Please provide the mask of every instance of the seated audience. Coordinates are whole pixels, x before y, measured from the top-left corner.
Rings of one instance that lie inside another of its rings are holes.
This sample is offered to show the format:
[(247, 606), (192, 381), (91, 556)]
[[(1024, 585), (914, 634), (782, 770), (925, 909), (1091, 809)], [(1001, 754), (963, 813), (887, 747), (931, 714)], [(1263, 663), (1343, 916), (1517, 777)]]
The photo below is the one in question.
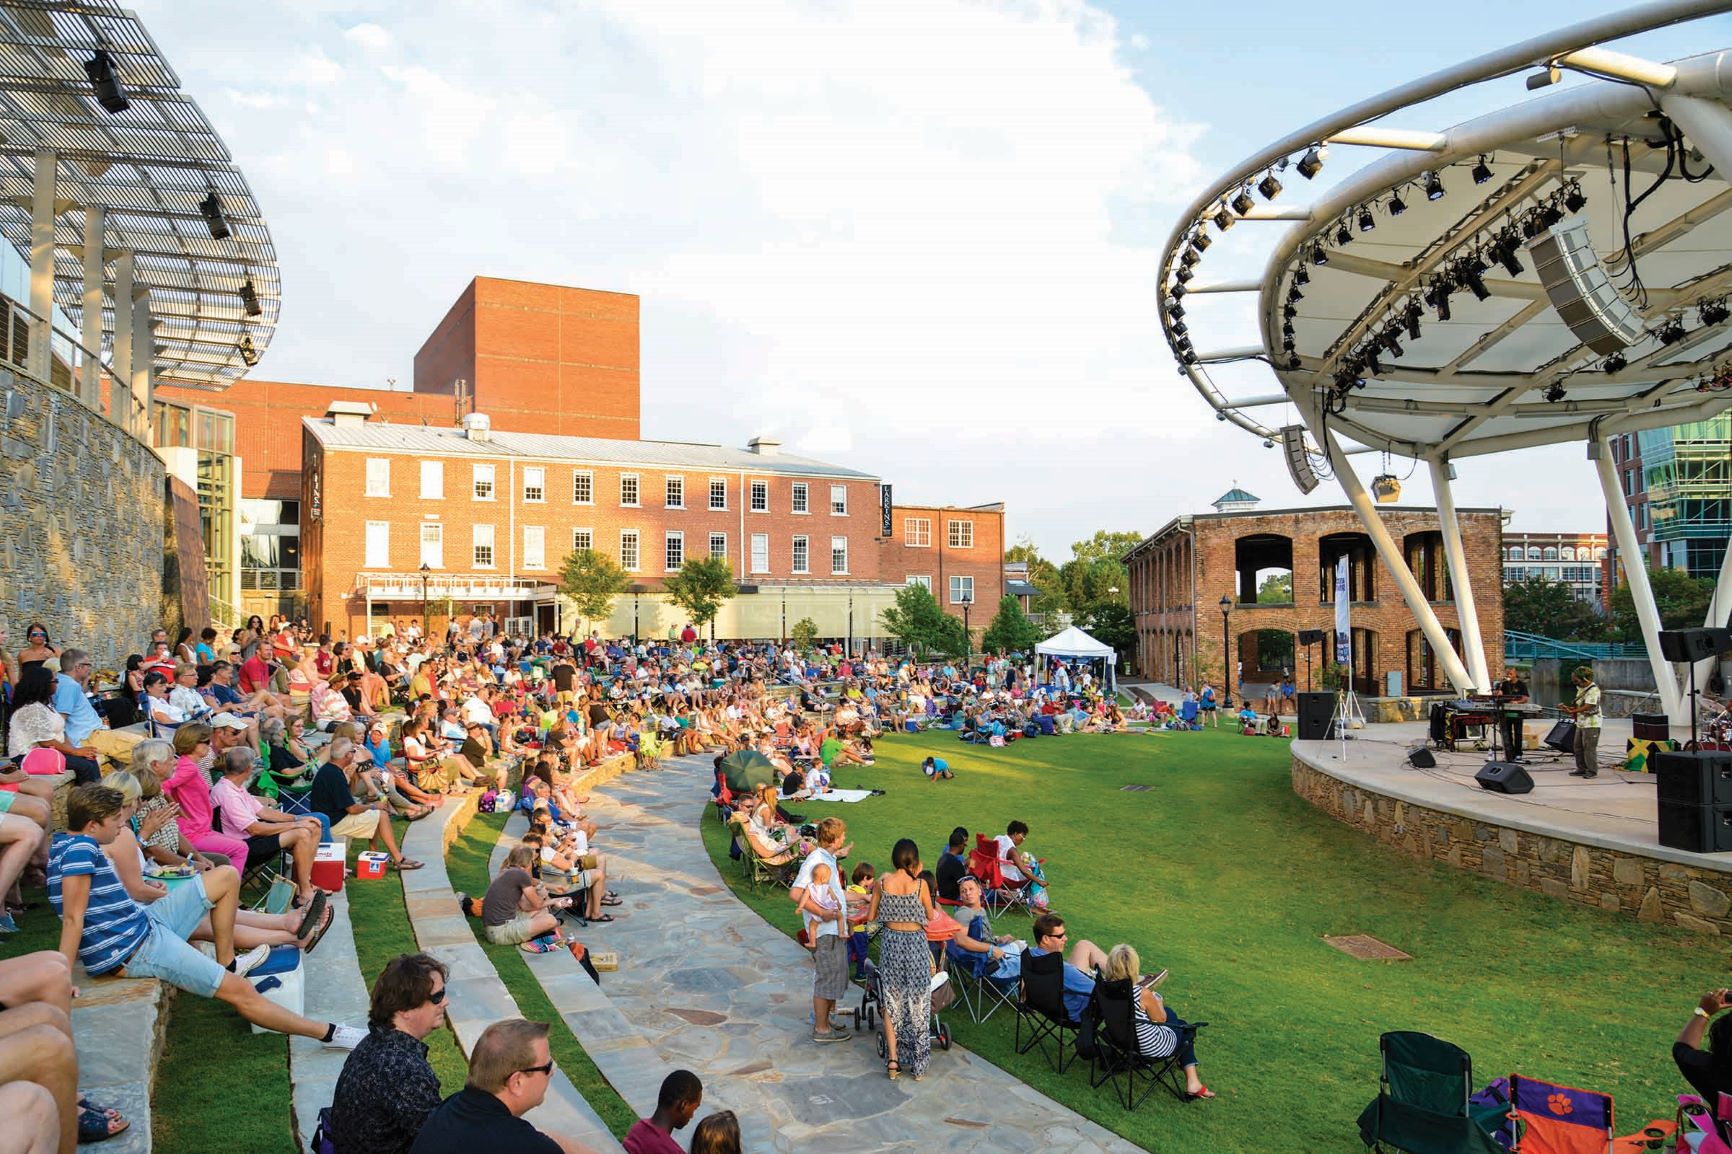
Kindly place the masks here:
[(1209, 1099), (1217, 1096), (1200, 1081), (1191, 1035), (1182, 1029), (1188, 1024), (1166, 1007), (1153, 982), (1140, 983), (1140, 960), (1134, 948), (1122, 943), (1112, 947), (1101, 970), (1102, 979), (1109, 982), (1127, 981), (1133, 991), (1132, 1024), (1138, 1050), (1143, 1056), (1158, 1059), (1177, 1053), (1185, 1075), (1187, 1100)]
[(247, 848), (247, 866), (251, 868), (287, 852), (291, 856), (293, 877), (300, 901), (312, 900), (311, 868), (323, 827), (317, 818), (295, 816), (264, 804), (262, 799), (247, 791), (256, 770), (252, 753), (243, 747), (226, 750), (217, 760), (216, 767), (221, 776), (211, 790), (211, 799), (226, 831), (245, 839)]
[(424, 953), (398, 955), (387, 964), (372, 988), (367, 1035), (347, 1057), (335, 1088), (330, 1129), (336, 1154), (408, 1154), (425, 1122), (441, 1102), (439, 1081), (429, 1062), (425, 1038), (444, 1023), (449, 971), (447, 965)]
[(484, 1030), (470, 1055), (467, 1083), (430, 1113), (410, 1149), (412, 1154), (482, 1154), (491, 1150), (519, 1154), (592, 1154), (590, 1148), (569, 1138), (540, 1132), (522, 1116), (543, 1102), (555, 1068), (547, 1038), (548, 1025), (518, 1018), (495, 1022)]
[[(503, 868), (490, 884), (482, 902), (483, 932), (490, 942), (500, 945), (516, 944), (524, 945), (549, 934), (557, 944), (559, 923), (554, 911), (569, 904), (569, 899), (549, 899), (530, 872), (538, 857), (534, 847), (520, 844), (507, 853)], [(468, 897), (459, 893), (459, 905), (467, 911)]]
[(1107, 955), (1087, 939), (1067, 944), (1067, 933), (1064, 920), (1056, 914), (1045, 913), (1035, 919), (1031, 933), (1033, 941), (1027, 952), (1032, 956), (1063, 951), (1069, 944), (1070, 950), (1063, 967), (1064, 981), (1063, 999), (1067, 1013), (1073, 1021), (1080, 1020), (1094, 986), (1093, 972), (1105, 966)]
[(725, 1110), (710, 1114), (698, 1122), (692, 1133), (691, 1154), (742, 1154), (741, 1134), (738, 1120), (733, 1111)]
[(703, 1089), (700, 1079), (689, 1070), (677, 1069), (666, 1076), (660, 1086), (656, 1108), (650, 1118), (638, 1120), (630, 1127), (621, 1143), (627, 1154), (684, 1154), (671, 1134), (686, 1127), (702, 1103)]
[(331, 819), (331, 836), (367, 840), (375, 851), (382, 845), (399, 872), (424, 868), (424, 863), (405, 857), (398, 847), (388, 812), (389, 803), (384, 800), (362, 804), (353, 793), (358, 771), (357, 749), (353, 741), (344, 736), (332, 739), (328, 751), (329, 759), (318, 767), (308, 801), (312, 808)]
[[(1732, 1094), (1732, 1016), (1722, 1013), (1732, 1005), (1732, 989), (1720, 988), (1704, 994), (1686, 1022), (1673, 1046), (1673, 1060), (1686, 1081), (1707, 1103), (1716, 1103), (1720, 1093)], [(1709, 1042), (1709, 1050), (1701, 1048), (1705, 1033)]]

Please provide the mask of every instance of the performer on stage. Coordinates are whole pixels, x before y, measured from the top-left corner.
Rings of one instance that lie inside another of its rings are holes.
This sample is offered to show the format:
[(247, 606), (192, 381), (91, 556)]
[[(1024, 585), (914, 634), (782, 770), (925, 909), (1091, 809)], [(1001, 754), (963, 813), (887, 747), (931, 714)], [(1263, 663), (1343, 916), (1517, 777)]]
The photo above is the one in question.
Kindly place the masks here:
[(1524, 760), (1522, 736), (1523, 713), (1503, 708), (1509, 705), (1528, 702), (1529, 698), (1529, 686), (1520, 676), (1516, 667), (1506, 667), (1506, 678), (1495, 686), (1495, 692), (1499, 698), (1498, 705), (1499, 723), (1502, 735), (1506, 760), (1518, 762)]
[(1574, 717), (1577, 726), (1574, 744), (1574, 754), (1577, 767), (1570, 775), (1591, 779), (1597, 775), (1597, 750), (1601, 721), (1601, 690), (1594, 681), (1594, 671), (1589, 665), (1582, 665), (1573, 670), (1572, 679), (1576, 687), (1575, 703), (1571, 705), (1560, 705), (1559, 710)]

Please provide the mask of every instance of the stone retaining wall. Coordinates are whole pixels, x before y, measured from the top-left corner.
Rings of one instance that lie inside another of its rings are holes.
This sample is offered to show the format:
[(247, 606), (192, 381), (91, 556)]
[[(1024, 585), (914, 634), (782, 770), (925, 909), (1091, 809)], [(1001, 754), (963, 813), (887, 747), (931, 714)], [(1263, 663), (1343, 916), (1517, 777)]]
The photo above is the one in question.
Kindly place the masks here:
[(1314, 768), (1294, 756), (1291, 771), (1294, 792), (1327, 814), (1415, 857), (1434, 860), (1554, 897), (1633, 917), (1642, 922), (1670, 924), (1706, 936), (1732, 935), (1732, 874), (1693, 867), (1513, 829), (1434, 810), (1360, 788)]

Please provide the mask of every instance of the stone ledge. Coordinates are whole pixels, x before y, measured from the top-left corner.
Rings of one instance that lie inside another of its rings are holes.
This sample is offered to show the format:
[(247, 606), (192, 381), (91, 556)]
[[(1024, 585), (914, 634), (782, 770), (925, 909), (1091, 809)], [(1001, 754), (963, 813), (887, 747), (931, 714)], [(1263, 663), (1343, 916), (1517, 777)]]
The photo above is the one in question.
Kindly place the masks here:
[(81, 996), (73, 1002), (74, 1039), (79, 1061), (79, 1089), (98, 1102), (121, 1109), (132, 1124), (125, 1133), (100, 1145), (105, 1154), (146, 1154), (152, 1149), (150, 1100), (163, 1048), (168, 1011), (176, 991), (154, 979), (91, 978), (80, 969), (74, 976)]

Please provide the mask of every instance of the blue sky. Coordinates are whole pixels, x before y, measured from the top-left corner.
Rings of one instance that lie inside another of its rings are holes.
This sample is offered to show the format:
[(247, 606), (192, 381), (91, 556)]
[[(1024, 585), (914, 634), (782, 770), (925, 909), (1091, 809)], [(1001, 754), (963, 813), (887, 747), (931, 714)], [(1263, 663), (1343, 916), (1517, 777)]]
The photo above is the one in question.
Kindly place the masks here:
[[(1201, 183), (1257, 147), (1333, 109), (1486, 50), (1617, 6), (1607, 3), (1085, 5), (1067, 0), (995, 5), (946, 0), (708, 3), (637, 0), (445, 0), (359, 5), (317, 0), (141, 0), (137, 9), (248, 175), (274, 234), (284, 281), (283, 323), (256, 374), (275, 379), (406, 388), (416, 348), (472, 274), (523, 277), (641, 294), (646, 436), (736, 443), (772, 433), (797, 450), (880, 473), (909, 501), (1008, 502), (1011, 531), (1060, 556), (1097, 528), (1152, 530), (1239, 482), (1275, 506), (1338, 500), (1328, 488), (1300, 499), (1275, 454), (1217, 422), (1175, 371), (1152, 319), (1158, 244)], [(1593, 528), (1601, 523), (1579, 446), (1540, 453), (1514, 467), (1548, 481), (1509, 493), (1503, 468), (1463, 468), (1461, 503), (1513, 505), (1518, 527)], [(1732, 43), (1732, 23), (1720, 18), (1645, 37), (1631, 49), (1666, 58)], [(1436, 129), (1524, 95), (1518, 78), (1423, 110), (1403, 124)]]

